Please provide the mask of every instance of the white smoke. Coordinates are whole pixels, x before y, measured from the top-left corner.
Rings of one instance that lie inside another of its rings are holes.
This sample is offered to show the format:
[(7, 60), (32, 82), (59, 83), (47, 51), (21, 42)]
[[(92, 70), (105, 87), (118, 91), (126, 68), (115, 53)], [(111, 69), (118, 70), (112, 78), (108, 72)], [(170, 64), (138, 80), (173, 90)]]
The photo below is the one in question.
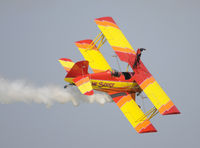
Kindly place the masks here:
[(73, 106), (78, 106), (79, 104), (84, 102), (87, 103), (95, 103), (104, 104), (110, 102), (112, 100), (107, 94), (99, 92), (96, 91), (94, 95), (90, 96), (86, 96), (81, 94), (77, 88), (72, 86), (65, 89), (63, 87), (51, 85), (47, 86), (39, 87), (32, 85), (23, 80), (10, 81), (0, 77), (0, 103), (5, 104), (13, 103), (15, 102), (19, 102), (32, 103), (32, 102), (41, 104), (42, 103), (49, 107), (56, 103), (65, 103), (72, 102)]

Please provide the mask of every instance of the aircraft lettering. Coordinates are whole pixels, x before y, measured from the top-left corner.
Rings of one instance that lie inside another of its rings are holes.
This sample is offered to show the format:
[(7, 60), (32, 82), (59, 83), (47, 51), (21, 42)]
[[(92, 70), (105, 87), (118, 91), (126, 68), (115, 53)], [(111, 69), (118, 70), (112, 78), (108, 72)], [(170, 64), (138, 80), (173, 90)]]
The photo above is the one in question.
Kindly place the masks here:
[(97, 82), (92, 82), (93, 87), (94, 86), (97, 86)]
[(114, 86), (114, 83), (111, 83), (99, 82), (99, 87), (110, 87), (110, 88)]

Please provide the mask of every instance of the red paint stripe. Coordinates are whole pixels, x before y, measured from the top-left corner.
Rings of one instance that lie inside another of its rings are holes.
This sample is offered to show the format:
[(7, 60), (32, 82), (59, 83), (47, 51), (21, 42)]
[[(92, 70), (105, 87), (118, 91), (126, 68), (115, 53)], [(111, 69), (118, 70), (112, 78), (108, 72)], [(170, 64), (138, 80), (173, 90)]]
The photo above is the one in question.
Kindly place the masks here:
[(72, 60), (70, 59), (64, 58), (60, 58), (59, 60), (72, 62)]
[(93, 40), (89, 39), (84, 40), (77, 41), (74, 43), (85, 44), (91, 44)]
[(94, 41), (93, 40), (87, 39), (88, 40), (83, 40), (75, 42), (75, 43), (78, 48), (82, 48), (86, 49), (94, 45), (95, 46), (91, 49), (96, 49), (97, 51), (97, 46), (93, 44), (95, 43), (91, 43)]
[(163, 105), (159, 108), (159, 112), (163, 115), (178, 114), (180, 114), (180, 112), (177, 108), (173, 103), (171, 100), (169, 102), (164, 105)]
[(94, 93), (94, 91), (92, 90), (90, 91), (85, 93), (84, 95), (93, 95)]
[(89, 82), (89, 80), (90, 82), (89, 77), (83, 77), (83, 78), (79, 80), (76, 82), (76, 86), (79, 86), (84, 84), (85, 83)]
[(115, 51), (120, 52), (131, 54), (136, 54), (135, 51), (129, 48), (120, 47), (112, 46), (112, 47)]
[(116, 103), (120, 101), (123, 96), (121, 96), (113, 98), (113, 101)]
[(120, 100), (120, 102), (119, 100), (117, 104), (118, 106), (120, 108), (127, 102), (131, 101), (132, 99), (133, 98), (129, 95), (125, 96), (123, 96)]
[(150, 124), (144, 128), (143, 128), (137, 133), (146, 133), (153, 132), (157, 132), (157, 131), (153, 125), (151, 124)]
[(105, 26), (108, 27), (106, 26), (113, 27), (119, 29), (119, 27), (115, 24), (111, 22), (103, 21), (95, 20), (96, 24), (101, 26)]
[(155, 79), (153, 77), (152, 75), (152, 77), (145, 79), (140, 85), (140, 87), (144, 90), (148, 85), (153, 83), (154, 81), (155, 83)]
[(112, 17), (103, 17), (95, 19), (96, 22), (96, 20), (101, 21), (106, 21), (111, 23), (116, 24)]
[(146, 120), (136, 126), (135, 128), (138, 133), (142, 133), (153, 132), (157, 132), (157, 131), (154, 126), (153, 126), (149, 120)]

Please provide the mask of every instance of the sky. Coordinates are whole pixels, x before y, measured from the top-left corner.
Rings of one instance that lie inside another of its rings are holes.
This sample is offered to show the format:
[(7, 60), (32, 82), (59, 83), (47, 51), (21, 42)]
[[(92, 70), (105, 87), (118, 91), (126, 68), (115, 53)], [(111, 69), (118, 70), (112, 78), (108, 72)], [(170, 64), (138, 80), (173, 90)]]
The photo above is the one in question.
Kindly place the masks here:
[[(198, 147), (200, 134), (200, 121), (199, 117), (200, 107), (199, 95), (198, 90), (200, 81), (199, 58), (200, 53), (199, 46), (200, 21), (199, 17), (200, 11), (200, 2), (197, 0), (170, 0), (166, 1), (162, 0), (103, 0), (99, 1), (93, 0), (76, 1), (62, 0), (0, 0), (0, 76), (11, 81), (18, 80), (25, 80), (38, 87), (49, 85), (57, 85), (63, 87), (65, 84), (64, 80), (65, 72), (61, 65), (59, 64), (58, 59), (63, 57), (72, 59), (75, 62), (83, 59), (82, 55), (75, 46), (74, 42), (83, 39), (92, 39), (100, 32), (93, 19), (105, 16), (111, 16), (116, 22), (134, 48), (135, 49), (142, 47), (147, 49), (142, 56), (143, 62), (163, 88), (168, 95), (181, 112), (181, 115), (169, 116), (163, 116), (159, 115), (152, 119), (152, 122), (158, 131), (157, 133), (145, 134), (137, 134), (121, 112), (115, 103), (108, 103), (104, 105), (83, 103), (76, 107), (72, 103), (60, 104), (55, 104), (49, 109), (43, 104), (18, 102), (11, 104), (0, 104), (0, 147), (7, 148), (36, 148), (71, 147), (75, 148), (96, 147), (94, 148), (110, 147), (119, 148), (124, 147), (128, 148), (133, 147), (148, 147), (153, 148), (160, 147), (164, 148), (171, 147)], [(108, 43), (102, 47), (101, 51), (109, 63), (113, 68), (117, 68), (116, 60), (112, 56), (114, 53)], [(124, 64), (121, 64), (125, 70)]]

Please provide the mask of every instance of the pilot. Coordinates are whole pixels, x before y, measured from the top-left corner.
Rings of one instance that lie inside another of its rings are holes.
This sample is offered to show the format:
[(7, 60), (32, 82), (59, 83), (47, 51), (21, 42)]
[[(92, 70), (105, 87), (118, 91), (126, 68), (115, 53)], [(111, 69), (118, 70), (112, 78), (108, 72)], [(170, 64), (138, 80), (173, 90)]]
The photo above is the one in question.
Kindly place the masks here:
[(135, 61), (133, 67), (134, 68), (136, 68), (138, 63), (140, 62), (140, 58), (143, 51), (147, 49), (143, 48), (138, 48), (137, 51)]
[(113, 69), (111, 72), (111, 75), (115, 77), (120, 77), (121, 73), (120, 75), (120, 71), (119, 73), (118, 71)]

